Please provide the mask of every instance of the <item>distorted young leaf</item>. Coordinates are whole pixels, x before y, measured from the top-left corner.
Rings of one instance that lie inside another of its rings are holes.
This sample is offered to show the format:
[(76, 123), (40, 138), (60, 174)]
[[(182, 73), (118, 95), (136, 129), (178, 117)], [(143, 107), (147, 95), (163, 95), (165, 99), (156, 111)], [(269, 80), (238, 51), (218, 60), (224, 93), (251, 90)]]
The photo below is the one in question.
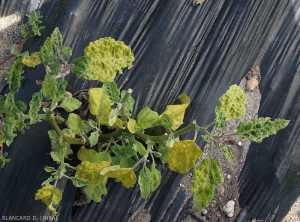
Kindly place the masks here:
[(150, 185), (151, 183), (151, 177), (150, 170), (146, 167), (144, 167), (140, 172), (139, 178), (138, 179), (138, 183), (140, 186), (141, 195), (143, 199), (145, 199), (150, 195), (151, 189)]
[(40, 53), (36, 52), (30, 56), (24, 56), (22, 60), (22, 63), (28, 67), (34, 67), (42, 63), (41, 58), (40, 60), (39, 54)]
[(119, 101), (120, 91), (118, 88), (116, 83), (114, 82), (104, 82), (103, 85), (103, 92), (111, 101), (116, 103), (117, 102)]
[(191, 192), (194, 196), (194, 201), (197, 209), (200, 211), (205, 208), (206, 208), (210, 201), (213, 199), (214, 195), (214, 187), (218, 186), (222, 183), (223, 179), (223, 177), (219, 168), (220, 164), (219, 162), (211, 159), (207, 159), (203, 160), (200, 166), (194, 169), (193, 178), (193, 184), (191, 190)]
[(30, 109), (29, 110), (28, 114), (30, 118), (30, 124), (35, 124), (37, 119), (38, 119), (38, 113), (41, 107), (43, 101), (43, 97), (41, 92), (35, 92), (32, 96), (32, 98), (29, 104)]
[(111, 162), (111, 158), (109, 153), (105, 151), (103, 152), (97, 153), (89, 157), (87, 160), (88, 161), (92, 163), (97, 163), (102, 161), (106, 161)]
[(263, 118), (265, 117), (261, 117), (257, 119), (253, 119), (250, 121), (244, 122), (240, 122), (239, 126), (237, 127), (237, 131), (239, 134), (243, 139), (247, 139), (254, 142), (261, 143), (263, 139), (275, 134), (281, 129), (285, 128), (289, 123), (289, 120), (281, 119), (275, 119), (273, 122), (269, 117)]
[(72, 54), (72, 49), (68, 47), (64, 47), (60, 52), (61, 57), (63, 60), (63, 62), (68, 62), (68, 61)]
[[(126, 102), (125, 101), (126, 115), (129, 117), (131, 117), (134, 109), (135, 100), (133, 99), (131, 95), (130, 95)], [(121, 93), (121, 97), (120, 101), (122, 100), (126, 93), (126, 92), (124, 89)]]
[(136, 152), (132, 147), (128, 146), (125, 146), (115, 145), (111, 147), (111, 151), (117, 156), (120, 158), (124, 158), (126, 159), (131, 157), (135, 155), (136, 153)]
[(91, 149), (87, 149), (83, 146), (81, 146), (77, 154), (77, 158), (82, 161), (89, 161), (89, 158), (95, 155), (96, 154), (98, 153), (95, 150)]
[(130, 118), (127, 125), (128, 129), (130, 132), (131, 133), (133, 134), (136, 133), (137, 129), (137, 124), (135, 120)]
[(140, 128), (145, 129), (149, 128), (154, 125), (157, 121), (159, 116), (158, 113), (153, 111), (147, 106), (148, 107), (143, 108), (139, 113), (137, 119), (137, 123)]
[(43, 46), (42, 45), (41, 49), (39, 53), (39, 56), (43, 64), (48, 65), (49, 65), (51, 61), (52, 61), (54, 57), (54, 53), (52, 45), (52, 42), (50, 37), (48, 37), (45, 42)]
[(89, 91), (89, 106), (91, 114), (97, 117), (97, 120), (100, 116), (100, 122), (102, 125), (106, 125), (109, 126), (108, 121), (108, 116), (112, 109), (111, 107), (113, 103), (111, 102), (107, 96), (103, 94), (103, 89), (101, 88), (91, 88)]
[(56, 27), (52, 33), (51, 36), (51, 40), (53, 47), (56, 51), (60, 52), (60, 50), (61, 50), (63, 46), (62, 41), (63, 43), (63, 38), (58, 27)]
[(227, 122), (226, 115), (224, 113), (220, 112), (216, 112), (215, 123), (217, 128), (220, 129), (225, 128), (228, 124), (228, 120)]
[(180, 127), (183, 123), (184, 116), (186, 108), (189, 106), (190, 102), (190, 98), (185, 94), (181, 94), (178, 98), (182, 104), (178, 105), (168, 105), (166, 109), (160, 117), (159, 119), (161, 120), (163, 114), (165, 114), (171, 118), (172, 120), (172, 125), (171, 129), (174, 131)]
[(174, 145), (168, 152), (169, 164), (169, 168), (174, 171), (183, 174), (188, 172), (191, 168), (195, 166), (195, 163), (198, 158), (202, 155), (202, 151), (201, 150), (193, 140), (185, 140), (174, 144), (176, 145)]
[(63, 162), (63, 160), (60, 154), (54, 151), (53, 150), (50, 154), (52, 159), (58, 163), (59, 163)]
[(89, 65), (91, 61), (91, 58), (87, 56), (82, 56), (77, 58), (72, 61), (73, 65), (71, 71), (73, 73), (79, 78), (89, 79)]
[(52, 212), (52, 216), (55, 216), (57, 212), (56, 211), (53, 207), (53, 204), (57, 204), (61, 201), (62, 197), (62, 194), (60, 190), (52, 185), (48, 184), (50, 185), (43, 186), (41, 189), (39, 189), (35, 195), (35, 200), (40, 200), (45, 203), (48, 207), (48, 209)]
[(96, 131), (97, 132), (92, 132), (89, 138), (90, 145), (91, 147), (97, 144), (98, 142), (99, 137), (99, 133)]
[(236, 158), (232, 152), (233, 150), (230, 148), (223, 147), (224, 152), (223, 157), (229, 161), (231, 163), (233, 163)]
[(124, 42), (116, 41), (109, 37), (105, 37), (90, 43), (84, 50), (84, 54), (92, 59), (91, 63), (89, 65), (89, 73), (88, 80), (97, 80), (103, 82), (113, 82), (118, 71), (122, 75), (122, 68), (131, 67), (134, 60), (134, 57), (131, 51), (130, 47), (125, 45)]
[(104, 176), (99, 173), (104, 169), (110, 166), (110, 162), (108, 161), (103, 161), (96, 163), (92, 163), (88, 161), (82, 161), (81, 164), (76, 167), (77, 170), (75, 176), (76, 177), (80, 179), (89, 181), (90, 185), (96, 185), (102, 182), (106, 181), (107, 177), (106, 175)]
[(122, 182), (123, 186), (125, 186), (127, 188), (133, 187), (135, 185), (136, 181), (136, 176), (132, 168), (120, 168), (116, 170), (112, 170), (106, 173), (105, 175), (111, 178), (113, 178), (117, 179)]
[(45, 168), (44, 166), (45, 171), (50, 173), (54, 171), (55, 171), (57, 170), (53, 167), (46, 166)]
[(106, 195), (107, 194), (106, 183), (107, 182), (106, 180), (96, 185), (89, 185), (83, 189), (89, 199), (96, 202), (101, 202), (102, 195)]
[(87, 180), (83, 180), (76, 177), (71, 177), (72, 182), (75, 187), (81, 187), (89, 185), (89, 182)]
[(22, 58), (20, 58), (16, 60), (10, 70), (9, 79), (9, 86), (10, 92), (14, 92), (13, 93), (17, 92), (21, 85), (21, 77), (23, 73), (23, 68), (24, 66), (22, 62)]
[(54, 98), (56, 95), (58, 91), (58, 87), (57, 78), (56, 80), (53, 76), (47, 75), (45, 78), (45, 79), (42, 84), (42, 92), (44, 96), (48, 101)]
[(63, 134), (68, 137), (75, 138), (75, 134), (73, 130), (66, 128), (65, 127), (62, 131)]
[(86, 126), (81, 119), (77, 114), (71, 113), (68, 118), (68, 122), (70, 129), (71, 129), (76, 133), (74, 134), (81, 135), (82, 135)]
[(61, 107), (67, 111), (68, 112), (72, 112), (80, 107), (82, 103), (78, 100), (72, 97), (72, 98), (67, 99), (63, 100), (64, 101), (60, 104), (60, 108)]
[(150, 191), (153, 192), (157, 189), (161, 182), (161, 173), (157, 168), (156, 170), (155, 163), (152, 163), (151, 167), (150, 168)]
[(239, 118), (245, 115), (246, 108), (245, 106), (247, 102), (247, 98), (245, 93), (244, 92), (240, 87), (236, 85), (232, 85), (226, 92), (226, 93), (221, 96), (219, 100), (219, 104), (215, 109), (216, 116), (220, 112), (224, 113), (226, 117), (226, 120), (230, 120), (234, 119)]
[(116, 109), (112, 109), (109, 114), (108, 117), (108, 124), (109, 126), (113, 126), (117, 120), (119, 111)]
[(147, 150), (146, 149), (140, 142), (136, 141), (135, 142), (135, 146), (136, 150), (140, 155), (144, 156), (148, 154)]

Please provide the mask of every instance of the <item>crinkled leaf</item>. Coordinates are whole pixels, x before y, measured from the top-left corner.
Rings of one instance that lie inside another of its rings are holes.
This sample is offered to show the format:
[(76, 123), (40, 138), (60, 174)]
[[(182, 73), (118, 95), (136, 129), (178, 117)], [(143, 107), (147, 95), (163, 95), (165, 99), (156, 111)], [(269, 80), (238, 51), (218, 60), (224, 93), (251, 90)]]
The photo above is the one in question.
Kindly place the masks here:
[(89, 138), (90, 146), (93, 146), (97, 144), (98, 142), (99, 137), (99, 133), (97, 132), (92, 132)]
[(83, 135), (81, 134), (83, 133), (86, 126), (81, 119), (77, 114), (71, 113), (68, 118), (68, 121), (70, 129), (72, 129), (75, 133), (75, 134), (79, 135)]
[(223, 177), (219, 168), (220, 164), (219, 162), (211, 159), (207, 159), (203, 160), (200, 166), (194, 169), (193, 178), (193, 184), (191, 189), (191, 193), (194, 195), (194, 199), (196, 207), (199, 211), (207, 207), (207, 206), (214, 196), (214, 187), (218, 186), (222, 183), (223, 179)]
[(82, 103), (78, 100), (74, 98), (68, 98), (70, 99), (66, 99), (59, 105), (68, 112), (72, 112), (80, 107)]
[(174, 131), (180, 127), (183, 123), (184, 116), (186, 108), (189, 106), (190, 102), (190, 98), (185, 94), (181, 94), (179, 97), (179, 99), (182, 104), (178, 105), (168, 105), (166, 109), (160, 117), (160, 121), (161, 121), (162, 115), (165, 114), (169, 116), (172, 120), (172, 125), (173, 125), (171, 129)]
[(39, 92), (37, 92), (33, 94), (32, 99), (29, 104), (30, 108), (29, 113), (28, 112), (30, 119), (30, 124), (34, 124), (38, 118), (38, 113), (42, 104), (42, 102), (43, 98), (41, 93)]
[(133, 134), (136, 133), (137, 129), (137, 124), (135, 120), (130, 118), (127, 125), (128, 129), (130, 132), (131, 133)]
[(9, 79), (9, 86), (10, 92), (14, 92), (13, 93), (17, 92), (21, 85), (21, 77), (23, 72), (23, 68), (24, 66), (22, 62), (22, 58), (20, 58), (16, 60), (10, 70)]
[(159, 116), (157, 112), (152, 111), (149, 107), (144, 107), (139, 113), (137, 119), (137, 123), (140, 128), (145, 129), (149, 128), (154, 125), (157, 121)]
[(126, 159), (131, 157), (135, 155), (136, 153), (136, 152), (132, 147), (128, 146), (125, 146), (115, 145), (111, 147), (111, 151), (117, 156), (121, 158), (125, 158)]
[(49, 184), (49, 185), (44, 186), (40, 189), (39, 189), (35, 195), (35, 200), (42, 200), (48, 207), (48, 209), (52, 212), (52, 216), (54, 216), (56, 215), (56, 211), (53, 207), (53, 204), (57, 204), (61, 201), (62, 197), (62, 194), (60, 190), (52, 185)]
[(89, 65), (91, 61), (91, 58), (87, 56), (82, 56), (77, 58), (72, 61), (73, 65), (71, 71), (79, 78), (89, 79)]
[(57, 79), (56, 80), (53, 76), (47, 75), (46, 76), (44, 82), (42, 84), (43, 92), (42, 90), (44, 97), (48, 100), (49, 100), (53, 99), (56, 95), (58, 90), (58, 86)]
[(89, 73), (88, 80), (97, 80), (103, 82), (113, 82), (118, 71), (122, 75), (122, 68), (131, 67), (134, 60), (134, 56), (131, 51), (130, 47), (125, 45), (124, 42), (116, 41), (109, 37), (105, 37), (90, 43), (85, 49), (83, 53), (87, 56), (91, 57), (92, 61), (89, 65)]
[(113, 102), (117, 102), (119, 101), (120, 91), (118, 88), (116, 83), (114, 82), (104, 82), (103, 85), (103, 93)]
[(76, 177), (80, 179), (89, 181), (90, 183), (90, 185), (96, 185), (102, 182), (106, 181), (107, 177), (100, 174), (100, 173), (103, 169), (108, 167), (110, 166), (110, 162), (108, 161), (103, 161), (96, 163), (91, 163), (87, 161), (83, 161), (82, 163), (76, 167), (77, 170), (75, 176)]
[(169, 168), (174, 171), (183, 174), (188, 172), (191, 168), (195, 166), (195, 161), (202, 155), (202, 151), (201, 150), (193, 140), (185, 140), (174, 144), (176, 145), (174, 145), (168, 152), (169, 164)]
[(138, 184), (140, 185), (140, 189), (142, 198), (146, 199), (150, 194), (151, 190), (150, 183), (151, 185), (151, 177), (150, 170), (146, 167), (144, 167), (141, 171), (138, 180)]
[(89, 182), (87, 180), (83, 180), (79, 178), (75, 177), (71, 177), (72, 182), (75, 187), (81, 187), (89, 185)]
[(216, 114), (215, 121), (216, 127), (219, 129), (225, 128), (228, 124), (228, 122), (226, 118), (226, 115), (225, 114), (221, 112), (217, 112)]
[(247, 100), (246, 94), (244, 92), (240, 87), (236, 85), (232, 85), (227, 91), (227, 92), (220, 97), (219, 101), (219, 105), (216, 107), (215, 112), (218, 115), (217, 113), (221, 112), (225, 114), (226, 118), (226, 120), (230, 120), (234, 119), (239, 118), (245, 115), (246, 108), (245, 107)]
[(224, 152), (223, 157), (229, 161), (231, 163), (233, 163), (236, 158), (232, 152), (233, 150), (230, 148), (223, 147), (225, 148), (223, 148)]
[(65, 63), (66, 62), (67, 62), (72, 54), (72, 49), (69, 47), (64, 47), (60, 52), (61, 57)]
[(83, 146), (81, 146), (77, 154), (77, 158), (82, 161), (88, 161), (90, 157), (94, 156), (94, 155), (98, 153), (95, 150), (91, 149), (87, 149)]
[(128, 168), (120, 168), (116, 170), (112, 170), (106, 173), (105, 175), (111, 178), (115, 178), (122, 182), (123, 186), (125, 186), (127, 188), (133, 187), (135, 185), (136, 181), (136, 176), (133, 170), (134, 169)]
[(102, 195), (106, 195), (107, 193), (106, 184), (106, 180), (96, 185), (88, 185), (88, 186), (84, 188), (84, 192), (86, 193), (88, 198), (93, 201), (97, 202), (101, 202)]
[(49, 65), (51, 61), (52, 61), (54, 57), (54, 53), (52, 45), (52, 42), (50, 37), (49, 36), (46, 40), (39, 53), (40, 58), (43, 63), (43, 64), (48, 65)]
[(22, 63), (27, 66), (30, 67), (34, 67), (42, 63), (42, 61), (41, 60), (38, 52), (33, 53), (31, 56), (24, 56), (22, 60)]
[(244, 139), (248, 139), (254, 142), (260, 143), (265, 138), (277, 133), (277, 131), (284, 128), (289, 124), (289, 120), (279, 119), (280, 118), (276, 119), (273, 121), (268, 117), (264, 118), (265, 117), (261, 117), (258, 119), (253, 119), (250, 121), (244, 122), (240, 122), (239, 127), (238, 125), (237, 131), (242, 138)]
[(52, 33), (51, 36), (51, 41), (54, 49), (59, 52), (62, 49), (63, 45), (62, 43), (63, 39), (62, 34), (61, 34), (59, 29), (57, 26)]

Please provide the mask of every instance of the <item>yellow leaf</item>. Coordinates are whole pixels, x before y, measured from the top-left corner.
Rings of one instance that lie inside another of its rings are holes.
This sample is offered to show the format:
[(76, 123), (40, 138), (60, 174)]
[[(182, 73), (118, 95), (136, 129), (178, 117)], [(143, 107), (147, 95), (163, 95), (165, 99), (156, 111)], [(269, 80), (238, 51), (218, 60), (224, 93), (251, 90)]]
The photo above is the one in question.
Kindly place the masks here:
[(96, 163), (91, 163), (87, 161), (83, 161), (81, 164), (76, 167), (77, 171), (75, 175), (75, 177), (77, 177), (83, 180), (86, 180), (90, 182), (90, 185), (96, 185), (106, 180), (107, 178), (106, 174), (105, 176), (104, 176), (99, 173), (104, 169), (110, 166), (110, 162), (108, 161), (103, 161)]
[(197, 158), (198, 158), (202, 155), (202, 151), (201, 150), (193, 140), (185, 140), (174, 144), (176, 145), (174, 145), (168, 152), (169, 164), (169, 168), (174, 171), (183, 174), (188, 172), (191, 168), (195, 166), (195, 162)]
[(22, 63), (27, 66), (30, 67), (34, 67), (40, 64), (41, 62), (42, 64), (41, 58), (40, 60), (39, 53), (37, 52), (35, 53), (30, 56), (24, 56), (22, 60)]
[(128, 129), (131, 133), (135, 134), (133, 133), (136, 133), (137, 129), (137, 124), (135, 120), (133, 119), (129, 119), (128, 124)]
[[(179, 101), (180, 100), (182, 104), (178, 105), (168, 105), (166, 109), (162, 114), (165, 114), (169, 116), (172, 120), (173, 125), (171, 129), (174, 131), (180, 127), (183, 123), (184, 116), (186, 108), (189, 106), (190, 102), (190, 98), (185, 94), (181, 94), (179, 97)], [(159, 118), (160, 120), (162, 119), (162, 115), (161, 114)]]
[(132, 168), (119, 168), (115, 170), (113, 169), (112, 169), (105, 174), (107, 176), (111, 178), (115, 178), (121, 181), (124, 187), (125, 186), (127, 188), (133, 187), (135, 185), (137, 178), (136, 180), (136, 176)]
[[(97, 117), (98, 120), (99, 116), (100, 113), (100, 124), (104, 125), (109, 126), (108, 121), (108, 116), (110, 112), (112, 109), (111, 107), (113, 104), (107, 96), (103, 94), (103, 89), (101, 88), (91, 88), (89, 91), (89, 106), (91, 114), (92, 114)], [(100, 100), (101, 100), (101, 104), (100, 105)]]
[(95, 150), (91, 149), (87, 149), (83, 146), (81, 147), (80, 148), (77, 154), (78, 159), (82, 161), (86, 161), (92, 156), (98, 153)]

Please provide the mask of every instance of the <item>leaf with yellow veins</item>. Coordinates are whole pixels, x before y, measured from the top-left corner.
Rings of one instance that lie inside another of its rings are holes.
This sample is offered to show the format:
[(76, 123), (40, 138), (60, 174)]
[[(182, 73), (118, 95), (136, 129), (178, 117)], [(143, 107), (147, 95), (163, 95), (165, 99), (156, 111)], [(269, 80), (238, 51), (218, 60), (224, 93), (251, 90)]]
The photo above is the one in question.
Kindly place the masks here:
[(132, 134), (136, 133), (137, 129), (137, 124), (135, 120), (130, 118), (128, 122), (128, 131), (129, 129), (130, 133), (134, 133)]
[(22, 63), (27, 66), (30, 67), (34, 67), (42, 63), (41, 58), (40, 60), (39, 54), (40, 53), (36, 52), (30, 56), (24, 56), (22, 60)]
[(61, 201), (62, 197), (62, 192), (57, 188), (52, 185), (49, 184), (49, 185), (44, 186), (40, 189), (39, 189), (35, 195), (35, 200), (41, 200), (47, 205), (49, 210), (52, 212), (52, 216), (54, 216), (56, 215), (56, 211), (53, 206), (53, 204), (57, 204)]
[(108, 161), (103, 161), (96, 163), (91, 163), (87, 161), (83, 161), (81, 164), (76, 167), (77, 171), (75, 175), (77, 178), (90, 182), (90, 185), (96, 185), (106, 180), (107, 178), (106, 174), (105, 176), (104, 176), (99, 173), (104, 169), (110, 166), (110, 162)]
[(190, 102), (190, 98), (185, 94), (181, 94), (179, 97), (179, 99), (182, 104), (176, 105), (168, 105), (166, 109), (160, 116), (159, 121), (161, 121), (162, 117), (163, 114), (165, 114), (171, 118), (172, 120), (172, 125), (171, 129), (174, 131), (178, 129), (183, 123), (184, 116), (186, 108), (189, 106)]
[(174, 144), (174, 145), (168, 152), (169, 164), (169, 168), (174, 171), (183, 174), (188, 172), (191, 168), (195, 166), (195, 162), (197, 158), (198, 158), (202, 155), (202, 151), (201, 150), (193, 140), (186, 140), (179, 142)]
[(219, 100), (219, 105), (215, 108), (215, 112), (216, 114), (221, 112), (221, 113), (225, 114), (226, 118), (226, 120), (230, 120), (239, 118), (245, 115), (246, 108), (245, 106), (247, 102), (247, 98), (245, 93), (244, 92), (240, 87), (236, 85), (232, 85), (226, 92), (226, 93), (221, 96)]
[(132, 52), (130, 47), (126, 45), (121, 41), (117, 41), (109, 37), (105, 37), (90, 43), (85, 49), (84, 54), (92, 59), (89, 65), (89, 73), (88, 80), (97, 80), (103, 82), (113, 82), (118, 71), (122, 75), (122, 69), (127, 67), (130, 68), (134, 60), (134, 56)]
[(111, 168), (105, 175), (111, 178), (115, 178), (121, 181), (124, 187), (125, 186), (127, 188), (133, 187), (136, 183), (136, 176), (132, 168), (117, 168), (116, 166), (116, 169)]
[(83, 146), (81, 146), (77, 154), (77, 158), (82, 161), (87, 161), (88, 159), (98, 153), (96, 152), (98, 151), (96, 151), (92, 149), (87, 149)]
[(97, 120), (100, 116), (100, 123), (103, 125), (109, 126), (109, 123), (108, 118), (109, 114), (112, 109), (111, 107), (113, 104), (107, 96), (103, 93), (103, 89), (101, 88), (91, 88), (89, 91), (89, 106), (91, 114), (97, 117)]

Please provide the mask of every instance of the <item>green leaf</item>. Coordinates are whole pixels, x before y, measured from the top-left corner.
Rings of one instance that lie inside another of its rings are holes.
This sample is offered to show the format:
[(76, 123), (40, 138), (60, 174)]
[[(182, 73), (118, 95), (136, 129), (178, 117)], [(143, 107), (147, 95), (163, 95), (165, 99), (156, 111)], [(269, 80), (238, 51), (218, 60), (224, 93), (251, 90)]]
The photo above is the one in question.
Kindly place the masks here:
[(103, 85), (103, 92), (111, 101), (116, 103), (117, 102), (119, 101), (120, 93), (120, 92), (118, 88), (116, 83), (114, 82), (104, 82)]
[(93, 128), (97, 128), (97, 123), (94, 121), (90, 119), (88, 121), (89, 125)]
[(145, 199), (150, 195), (151, 189), (150, 185), (151, 183), (151, 175), (150, 170), (146, 167), (144, 167), (141, 171), (138, 179), (138, 183), (140, 186), (141, 195), (143, 199)]
[(92, 163), (98, 163), (102, 161), (106, 161), (110, 162), (112, 161), (109, 153), (105, 151), (106, 152), (102, 152), (94, 154), (87, 159), (87, 161), (91, 162)]
[(159, 144), (159, 149), (157, 150), (161, 153), (161, 157), (160, 158), (163, 164), (165, 164), (169, 162), (168, 154), (169, 148), (168, 148), (162, 144)]
[(226, 93), (221, 96), (219, 100), (219, 105), (216, 107), (215, 112), (217, 116), (219, 112), (220, 112), (224, 113), (226, 117), (226, 120), (230, 120), (234, 119), (239, 118), (245, 115), (245, 111), (246, 111), (245, 105), (247, 104), (247, 100), (246, 95), (244, 92), (240, 87), (236, 85), (232, 85)]
[(226, 116), (225, 114), (221, 112), (217, 112), (216, 114), (215, 123), (217, 128), (220, 129), (225, 128), (228, 124), (228, 120), (227, 122)]
[(134, 57), (131, 51), (130, 47), (125, 45), (124, 42), (116, 41), (109, 37), (105, 37), (90, 43), (85, 49), (83, 53), (87, 56), (91, 57), (92, 61), (89, 65), (89, 73), (88, 80), (97, 80), (103, 82), (113, 82), (118, 71), (122, 75), (122, 68), (131, 67), (134, 60)]
[(63, 117), (59, 116), (55, 116), (55, 118), (56, 120), (64, 122), (65, 120)]
[(131, 157), (135, 155), (136, 153), (135, 151), (132, 147), (126, 146), (115, 145), (111, 147), (111, 150), (117, 157), (121, 158), (125, 158), (126, 159)]
[(70, 99), (66, 99), (60, 104), (60, 108), (61, 107), (67, 111), (68, 112), (72, 112), (80, 107), (82, 103), (78, 100), (74, 98), (68, 98)]
[(30, 124), (35, 124), (37, 119), (38, 119), (38, 113), (42, 105), (43, 99), (43, 97), (41, 93), (39, 92), (37, 92), (32, 95), (32, 98), (29, 104), (30, 109), (28, 113), (28, 114), (30, 118)]
[(98, 142), (99, 137), (99, 133), (97, 132), (92, 132), (89, 138), (90, 145), (91, 147), (97, 144)]
[(30, 56), (24, 56), (22, 60), (22, 63), (28, 67), (34, 67), (42, 63), (41, 58), (40, 60), (39, 54), (40, 53), (36, 52), (34, 53)]
[(106, 185), (106, 181), (104, 181), (96, 185), (88, 185), (88, 186), (84, 188), (84, 192), (86, 193), (88, 198), (93, 201), (97, 202), (101, 202), (102, 195), (106, 195), (107, 193)]
[(159, 116), (158, 113), (153, 111), (147, 106), (148, 107), (143, 108), (138, 115), (137, 119), (137, 123), (140, 128), (145, 129), (149, 128), (154, 125), (157, 121)]
[(121, 159), (119, 165), (120, 163), (120, 168), (131, 168), (136, 164), (136, 160), (135, 162), (132, 158), (129, 158), (125, 159)]
[(10, 91), (14, 93), (17, 92), (21, 85), (21, 77), (23, 72), (23, 68), (24, 66), (22, 62), (22, 58), (20, 58), (16, 60), (10, 70), (9, 79), (9, 87)]
[(136, 176), (133, 170), (134, 169), (128, 168), (120, 168), (116, 170), (112, 170), (106, 173), (105, 175), (111, 178), (115, 178), (122, 182), (123, 186), (125, 186), (127, 188), (133, 187), (135, 185), (136, 181)]
[(45, 168), (44, 166), (45, 171), (50, 173), (54, 171), (55, 171), (57, 170), (53, 167), (46, 166)]
[(81, 187), (89, 185), (89, 182), (87, 180), (83, 180), (76, 177), (71, 177), (72, 182), (75, 187)]
[[(132, 95), (130, 95), (125, 104), (126, 111), (126, 115), (129, 117), (131, 117), (134, 109), (135, 100), (130, 96)], [(124, 89), (121, 93), (121, 97), (120, 101), (122, 100), (126, 93), (126, 92)]]
[(150, 178), (151, 176), (150, 183), (150, 191), (153, 192), (157, 189), (161, 182), (161, 173), (157, 168), (156, 170), (154, 162), (151, 166), (150, 171)]
[(77, 158), (82, 161), (89, 161), (89, 158), (95, 155), (96, 154), (98, 153), (95, 150), (91, 149), (87, 149), (83, 146), (81, 146), (77, 154)]
[(147, 155), (148, 153), (146, 149), (140, 142), (136, 141), (135, 142), (136, 151), (143, 156)]
[(233, 150), (230, 148), (223, 147), (224, 152), (223, 157), (229, 161), (231, 163), (233, 163), (236, 158), (232, 152)]
[(191, 189), (191, 193), (194, 195), (194, 199), (196, 207), (199, 211), (207, 207), (207, 206), (214, 196), (214, 187), (218, 186), (222, 183), (223, 179), (223, 177), (221, 173), (219, 168), (220, 164), (219, 162), (211, 159), (206, 159), (204, 160), (203, 160), (200, 166), (194, 169), (193, 178), (194, 181)]
[(178, 105), (168, 105), (166, 109), (160, 117), (160, 122), (162, 117), (165, 114), (169, 116), (172, 120), (172, 125), (173, 125), (171, 129), (174, 131), (180, 127), (183, 123), (184, 116), (186, 108), (189, 106), (190, 102), (190, 98), (185, 94), (181, 94), (179, 97), (179, 99), (182, 104)]
[(61, 200), (62, 198), (62, 194), (60, 190), (52, 185), (49, 184), (49, 185), (44, 186), (40, 189), (39, 189), (35, 195), (35, 200), (41, 200), (47, 205), (49, 210), (52, 212), (52, 216), (55, 216), (57, 212), (55, 210), (52, 205), (54, 204), (58, 204)]
[(86, 126), (81, 119), (77, 114), (71, 113), (68, 118), (68, 122), (70, 129), (71, 129), (76, 133), (74, 134), (81, 135), (82, 135)]
[(53, 150), (50, 154), (52, 159), (58, 163), (64, 162), (63, 161), (63, 160), (59, 154), (60, 153), (58, 153), (54, 151)]
[(185, 140), (174, 144), (176, 145), (174, 145), (168, 152), (169, 164), (169, 168), (174, 171), (183, 174), (188, 172), (191, 168), (195, 166), (195, 161), (202, 155), (202, 151), (201, 150), (193, 140)]
[(108, 117), (108, 124), (109, 126), (113, 126), (117, 120), (119, 111), (117, 110), (119, 109), (112, 109), (109, 114)]
[(261, 117), (258, 119), (253, 119), (250, 121), (244, 122), (240, 122), (239, 127), (238, 125), (237, 131), (242, 138), (244, 139), (248, 139), (254, 142), (260, 143), (265, 138), (275, 134), (281, 129), (285, 128), (289, 123), (289, 120), (279, 119), (280, 118), (276, 119), (273, 121), (268, 117), (264, 118), (265, 117)]
[(137, 124), (135, 120), (130, 118), (127, 125), (128, 129), (130, 132), (131, 133), (133, 134), (137, 132)]
[(71, 71), (79, 78), (89, 79), (89, 65), (91, 61), (91, 58), (87, 56), (82, 56), (77, 58), (72, 61), (73, 65)]
[(51, 42), (53, 46), (53, 47), (56, 51), (60, 52), (60, 51), (63, 47), (62, 41), (63, 43), (63, 38), (58, 27), (56, 27), (51, 35)]
[(162, 120), (161, 118), (162, 124), (163, 126), (170, 131), (171, 131), (172, 125), (173, 127), (172, 119), (166, 114), (162, 114)]

